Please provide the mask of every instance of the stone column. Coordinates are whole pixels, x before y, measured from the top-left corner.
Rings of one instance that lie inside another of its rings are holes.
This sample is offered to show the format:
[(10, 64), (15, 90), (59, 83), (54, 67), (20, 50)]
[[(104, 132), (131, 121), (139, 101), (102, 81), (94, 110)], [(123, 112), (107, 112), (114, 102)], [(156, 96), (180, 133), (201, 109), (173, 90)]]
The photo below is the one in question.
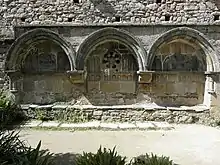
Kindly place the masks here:
[(208, 92), (210, 96), (210, 112), (211, 116), (218, 120), (220, 120), (220, 74), (218, 73), (210, 75), (210, 79), (212, 79), (212, 84), (209, 85), (212, 87), (212, 90), (209, 90)]

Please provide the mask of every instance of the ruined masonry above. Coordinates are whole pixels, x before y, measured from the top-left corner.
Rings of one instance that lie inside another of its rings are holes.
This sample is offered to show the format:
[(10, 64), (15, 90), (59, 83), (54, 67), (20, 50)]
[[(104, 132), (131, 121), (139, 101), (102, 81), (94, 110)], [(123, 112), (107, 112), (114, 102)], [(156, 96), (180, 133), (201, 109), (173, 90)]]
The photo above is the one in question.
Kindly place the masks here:
[(109, 23), (138, 23), (136, 24), (144, 23), (185, 23), (211, 23), (219, 20), (219, 8), (220, 4), (218, 0), (164, 0), (108, 0), (0, 0), (0, 17), (5, 19), (0, 19), (0, 25), (5, 26), (17, 25), (32, 24), (59, 24), (66, 23), (70, 24), (74, 23), (93, 24), (100, 23), (104, 24)]

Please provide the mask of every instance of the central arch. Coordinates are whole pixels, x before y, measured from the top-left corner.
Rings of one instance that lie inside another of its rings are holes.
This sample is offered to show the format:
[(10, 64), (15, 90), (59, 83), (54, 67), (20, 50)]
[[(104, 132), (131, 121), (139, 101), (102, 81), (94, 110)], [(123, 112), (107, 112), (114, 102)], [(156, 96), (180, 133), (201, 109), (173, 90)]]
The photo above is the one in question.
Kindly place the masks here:
[(83, 42), (78, 49), (76, 62), (78, 70), (84, 70), (86, 73), (86, 83), (87, 93), (88, 97), (92, 104), (104, 105), (109, 104), (107, 105), (127, 104), (122, 101), (120, 104), (118, 100), (126, 97), (133, 94), (136, 94), (138, 77), (137, 71), (141, 71), (145, 70), (145, 61), (142, 59), (145, 59), (145, 51), (140, 42), (127, 32), (125, 31), (113, 28), (104, 28), (93, 33), (87, 38)]
[(129, 32), (119, 29), (108, 27), (109, 28), (104, 28), (100, 30), (96, 31), (87, 37), (79, 47), (77, 53), (76, 62), (76, 66), (77, 70), (83, 70), (84, 68), (85, 60), (86, 58), (90, 53), (92, 49), (101, 43), (107, 41), (116, 41), (122, 43), (127, 47), (134, 52), (133, 55), (136, 60), (137, 60), (138, 64), (138, 70), (140, 71), (144, 71), (146, 66), (145, 61), (146, 54), (145, 50), (140, 41), (130, 34)]

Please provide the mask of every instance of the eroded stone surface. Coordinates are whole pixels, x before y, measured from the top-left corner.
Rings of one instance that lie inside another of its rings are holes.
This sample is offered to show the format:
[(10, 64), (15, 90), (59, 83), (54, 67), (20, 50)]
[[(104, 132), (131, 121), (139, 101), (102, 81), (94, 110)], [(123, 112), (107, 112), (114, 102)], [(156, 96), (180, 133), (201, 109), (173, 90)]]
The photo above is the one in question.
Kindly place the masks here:
[(114, 129), (118, 129), (119, 127), (119, 125), (118, 124), (110, 123), (101, 123), (100, 126), (102, 128)]
[(26, 123), (24, 123), (26, 124), (21, 127), (37, 127), (42, 124), (42, 121), (36, 120), (32, 120), (34, 121), (30, 121)]
[(61, 124), (59, 122), (53, 121), (49, 121), (47, 122), (43, 122), (39, 125), (37, 126), (42, 127), (57, 127)]
[(196, 23), (213, 22), (214, 20), (213, 14), (214, 15), (218, 13), (219, 4), (218, 1), (168, 1), (160, 3), (155, 3), (156, 1), (152, 0), (148, 1), (142, 0), (136, 1), (138, 0), (129, 1), (125, 0), (121, 1), (113, 1), (107, 0), (98, 2), (94, 1), (79, 1), (79, 3), (74, 3), (74, 1), (69, 1), (65, 2), (60, 0), (55, 2), (47, 0), (48, 1), (37, 1), (35, 2), (31, 0), (25, 1), (15, 0), (17, 1), (0, 1), (0, 11), (1, 15), (3, 15), (5, 19), (0, 22), (3, 25), (30, 24), (34, 25), (41, 24), (53, 24), (64, 23), (68, 24), (75, 23), (110, 23), (117, 22), (138, 23), (164, 23), (168, 22), (183, 23)]
[(132, 123), (138, 121), (155, 121), (159, 122), (178, 123), (199, 123), (210, 124), (214, 122), (214, 120), (211, 116), (208, 110), (202, 109), (205, 111), (198, 111), (195, 109), (176, 108), (169, 108), (171, 107), (166, 108), (164, 107), (159, 110), (154, 109), (154, 106), (150, 109), (141, 108), (141, 106), (133, 107), (135, 106), (116, 106), (117, 108), (109, 106), (102, 107), (94, 106), (71, 106), (66, 108), (66, 106), (61, 109), (53, 109), (40, 111), (41, 113), (32, 108), (24, 109), (24, 110), (29, 117), (35, 119), (41, 117), (49, 117), (50, 120), (61, 120), (65, 122), (77, 122), (94, 120), (98, 120), (102, 122), (127, 122)]
[[(16, 0), (14, 1), (0, 1), (0, 16), (5, 19), (0, 21), (0, 86), (10, 90), (12, 97), (17, 103), (32, 104), (29, 108), (25, 107), (27, 115), (34, 119), (40, 113), (50, 119), (67, 118), (67, 120), (76, 120), (92, 119), (104, 121), (145, 121), (149, 120), (156, 121), (164, 121), (180, 123), (204, 122), (210, 117), (208, 113), (203, 113), (203, 108), (196, 108), (198, 113), (192, 112), (188, 113), (188, 106), (196, 106), (201, 104), (216, 111), (214, 116), (219, 116), (219, 73), (220, 69), (219, 65), (220, 33), (219, 29), (220, 5), (218, 1), (187, 1), (183, 0), (161, 1), (150, 0), (114, 1), (107, 0), (98, 2), (94, 1), (49, 1)], [(133, 105), (132, 109), (120, 108), (114, 105)], [(48, 107), (47, 104), (56, 105), (62, 103), (69, 106), (60, 106)], [(81, 110), (80, 115), (76, 117), (72, 114), (74, 108), (77, 113)], [(155, 103), (154, 109), (148, 105)], [(104, 106), (98, 108), (94, 111), (94, 106)], [(115, 107), (113, 108), (103, 107), (107, 105)], [(166, 108), (171, 106), (175, 108)], [(37, 107), (37, 111), (33, 111)]]

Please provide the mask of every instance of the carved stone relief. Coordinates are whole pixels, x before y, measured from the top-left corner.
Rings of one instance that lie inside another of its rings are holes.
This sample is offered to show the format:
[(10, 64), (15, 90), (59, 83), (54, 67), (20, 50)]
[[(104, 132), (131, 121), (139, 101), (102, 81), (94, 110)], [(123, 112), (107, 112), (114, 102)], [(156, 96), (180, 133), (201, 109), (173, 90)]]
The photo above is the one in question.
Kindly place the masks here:
[(200, 57), (204, 57), (204, 53), (198, 48), (185, 43), (177, 42), (173, 42), (166, 44), (162, 45), (160, 49), (156, 52), (156, 55), (153, 64), (153, 68), (151, 69), (158, 71), (204, 71), (206, 70), (205, 59)]
[(152, 84), (151, 83), (152, 89), (150, 92), (154, 100), (157, 104), (170, 105), (191, 105), (202, 104), (204, 95), (205, 77), (204, 73), (202, 73), (206, 71), (206, 65), (205, 56), (203, 52), (199, 47), (193, 44), (190, 44), (186, 42), (174, 41), (169, 42), (171, 43), (166, 43), (159, 47), (155, 54), (155, 58), (153, 63), (152, 70), (159, 71), (154, 74)]
[[(118, 42), (106, 42), (96, 47), (89, 56), (86, 62), (87, 78), (88, 82), (100, 81), (97, 86), (99, 86), (105, 88), (105, 87), (109, 88), (108, 92), (119, 92), (123, 89), (123, 91), (126, 91), (122, 88), (122, 83), (129, 82), (129, 81), (133, 83), (130, 84), (133, 90), (137, 79), (137, 64), (132, 52), (129, 48), (122, 44)], [(123, 83), (123, 87), (127, 85), (129, 89), (129, 85)], [(111, 84), (106, 84), (106, 83), (110, 83)], [(135, 92), (135, 90), (132, 91)]]
[(25, 60), (22, 62), (22, 66), (21, 67), (23, 72), (29, 73), (36, 72), (60, 72), (65, 71), (70, 69), (70, 66), (68, 58), (62, 48), (57, 45), (56, 44), (46, 40), (44, 40), (37, 43), (31, 45), (23, 49), (23, 51), (21, 55), (25, 56)]

